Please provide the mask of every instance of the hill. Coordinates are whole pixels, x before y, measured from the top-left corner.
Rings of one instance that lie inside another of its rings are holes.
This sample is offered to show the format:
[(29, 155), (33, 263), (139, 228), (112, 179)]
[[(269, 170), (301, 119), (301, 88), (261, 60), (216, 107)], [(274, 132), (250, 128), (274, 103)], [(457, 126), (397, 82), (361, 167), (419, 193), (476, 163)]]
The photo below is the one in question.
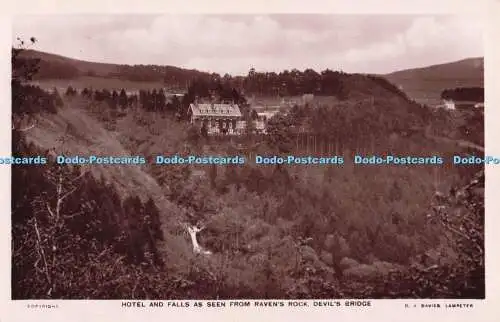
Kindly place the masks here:
[[(432, 106), (440, 103), (440, 95), (443, 90), (458, 87), (481, 87), (484, 83), (484, 59), (478, 56), (454, 62), (398, 71), (389, 74), (372, 76), (384, 78), (397, 86), (393, 89), (379, 80), (374, 84), (359, 75), (350, 75), (342, 73), (335, 73), (328, 70), (318, 73), (309, 69), (302, 72), (297, 71), (277, 73), (263, 73), (255, 72), (247, 77), (240, 77), (230, 78), (230, 82), (236, 87), (244, 89), (246, 94), (254, 94), (266, 96), (292, 96), (310, 92), (319, 95), (336, 95), (336, 89), (345, 97), (348, 93), (361, 94), (369, 97), (380, 85), (394, 94), (398, 88), (402, 90), (412, 99)], [(190, 82), (196, 78), (206, 80), (217, 75), (195, 70), (169, 66), (147, 65), (126, 65), (91, 62), (35, 50), (25, 50), (22, 55), (28, 58), (35, 58), (40, 60), (40, 69), (36, 78), (37, 84), (43, 88), (71, 86), (75, 88), (81, 88), (90, 87), (98, 89), (106, 88), (118, 90), (122, 88), (139, 90), (144, 89), (158, 88), (166, 86), (175, 89), (185, 89)], [(280, 88), (282, 83), (286, 83), (286, 89)]]
[(223, 76), (191, 69), (187, 69), (171, 66), (147, 65), (127, 65), (100, 63), (85, 61), (45, 52), (33, 50), (26, 50), (22, 52), (21, 57), (39, 60), (39, 70), (34, 78), (35, 84), (44, 89), (55, 87), (62, 88), (69, 86), (79, 89), (87, 88), (117, 90), (124, 88), (130, 90), (144, 90), (167, 87), (173, 90), (185, 90), (194, 79), (206, 81), (218, 80), (242, 91), (249, 95), (271, 98), (296, 97), (311, 93), (321, 97), (335, 96), (343, 100), (364, 97), (378, 96), (391, 97), (395, 94), (404, 98), (404, 94), (382, 77), (374, 75), (368, 76), (361, 74), (349, 74), (337, 71), (327, 70), (317, 72), (311, 69), (286, 71), (275, 73), (250, 71), (248, 76), (242, 77)]
[[(322, 106), (296, 105), (286, 114), (278, 114), (268, 126), (269, 135), (263, 137), (249, 133), (238, 138), (205, 136), (172, 109), (155, 106), (157, 94), (143, 93), (135, 103), (120, 105), (120, 95), (105, 94), (68, 93), (62, 96), (14, 82), (12, 112), (20, 119), (30, 114), (32, 126), (14, 126), (12, 143), (21, 156), (39, 155), (46, 151), (67, 156), (91, 154), (106, 156), (138, 154), (150, 161), (142, 165), (62, 167), (49, 162), (45, 167), (13, 166), (13, 189), (12, 211), (13, 229), (13, 297), (17, 299), (36, 298), (148, 299), (317, 298), (484, 297), (484, 273), (468, 270), (468, 253), (461, 246), (468, 235), (451, 233), (464, 230), (460, 221), (447, 226), (430, 223), (429, 206), (440, 191), (456, 191), (476, 168), (415, 164), (399, 161), (391, 165), (355, 164), (352, 157), (391, 154), (397, 156), (441, 156), (448, 161), (452, 155), (468, 153), (467, 148), (453, 145), (452, 137), (461, 138), (452, 112), (423, 107), (408, 100), (406, 95), (382, 77), (327, 71), (323, 73), (295, 71), (273, 75), (265, 81), (263, 72), (249, 76), (247, 86), (264, 93), (273, 82), (286, 78), (285, 92), (298, 94), (313, 89), (336, 96), (335, 102)], [(176, 164), (156, 165), (151, 160), (157, 155), (230, 156), (243, 154), (247, 162), (238, 165)], [(188, 100), (209, 95), (220, 83), (193, 82), (178, 110), (185, 111)], [(255, 156), (291, 155), (303, 157), (291, 164), (255, 164)], [(334, 153), (342, 157), (342, 163), (329, 165), (307, 164), (303, 160), (312, 155), (329, 159)], [(423, 286), (419, 275), (431, 268), (436, 279), (426, 278)], [(377, 285), (396, 273), (402, 274), (388, 285)], [(476, 225), (472, 238), (482, 237), (482, 225)], [(452, 142), (428, 139), (447, 135)], [(469, 210), (453, 204), (452, 213)], [(477, 222), (481, 214), (466, 213)], [(455, 276), (456, 280), (443, 280), (442, 275)]]
[(77, 69), (79, 73), (83, 74), (88, 73), (92, 73), (96, 76), (106, 76), (112, 73), (117, 71), (119, 65), (115, 64), (102, 63), (90, 62), (82, 60), (75, 59), (64, 56), (40, 51), (30, 49), (23, 51), (22, 56), (29, 58), (38, 59), (43, 62), (58, 64), (62, 65), (71, 66)]
[(432, 105), (439, 104), (441, 92), (446, 89), (461, 87), (480, 87), (484, 86), (484, 60), (481, 56), (448, 63), (429, 66), (398, 71), (384, 75), (384, 77), (407, 93), (408, 96), (420, 103)]
[[(85, 110), (88, 103), (81, 99), (75, 98), (69, 102), (66, 98), (64, 103), (73, 107), (60, 109), (57, 114), (38, 115), (35, 127), (26, 133), (26, 140), (44, 151), (51, 150), (55, 153), (68, 156), (94, 155), (125, 156), (134, 154), (120, 142), (121, 136), (116, 132), (107, 130), (103, 125)], [(87, 170), (96, 178), (101, 178), (108, 182), (112, 182), (119, 196), (124, 200), (128, 196), (137, 196), (142, 200), (152, 199), (158, 207), (164, 224), (163, 228), (176, 226), (181, 214), (179, 208), (166, 199), (164, 192), (155, 179), (146, 171), (146, 167), (136, 166), (120, 166), (92, 165)], [(167, 242), (171, 246), (176, 244), (175, 237), (170, 235), (171, 231), (164, 231)], [(135, 130), (135, 134), (138, 139), (141, 131)], [(171, 247), (163, 250), (170, 254)], [(180, 257), (176, 253), (174, 257)], [(168, 219), (169, 225), (165, 224)]]
[[(39, 80), (73, 80), (83, 87), (90, 87), (94, 85), (94, 81), (98, 83), (95, 87), (100, 87), (99, 82), (104, 79), (111, 83), (106, 87), (113, 88), (113, 83), (118, 88), (141, 89), (144, 87), (143, 82), (148, 82), (158, 84), (164, 84), (174, 88), (178, 87), (183, 88), (191, 81), (195, 78), (208, 78), (211, 74), (198, 71), (171, 66), (147, 65), (131, 65), (102, 63), (85, 61), (45, 52), (34, 50), (24, 50), (20, 57), (32, 59), (36, 59), (40, 61), (40, 68), (35, 78)], [(116, 80), (129, 83), (122, 84)]]

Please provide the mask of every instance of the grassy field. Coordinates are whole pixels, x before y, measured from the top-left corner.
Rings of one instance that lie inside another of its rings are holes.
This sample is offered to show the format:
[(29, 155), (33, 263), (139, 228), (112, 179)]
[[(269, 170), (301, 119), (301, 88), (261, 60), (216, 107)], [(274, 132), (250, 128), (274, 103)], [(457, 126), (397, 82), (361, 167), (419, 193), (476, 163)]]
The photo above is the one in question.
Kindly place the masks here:
[(440, 95), (443, 90), (458, 87), (471, 87), (484, 86), (484, 63), (483, 58), (470, 58), (455, 62), (399, 71), (389, 74), (383, 76), (397, 86), (398, 86), (411, 98), (418, 102), (433, 106), (441, 103)]
[(478, 80), (469, 79), (455, 80), (454, 81), (422, 79), (415, 78), (413, 79), (398, 80), (398, 84), (403, 83), (402, 90), (411, 98), (419, 103), (426, 104), (430, 106), (434, 106), (442, 104), (441, 96), (441, 92), (446, 89), (458, 87), (469, 87), (484, 86), (482, 82)]
[(39, 86), (43, 89), (50, 89), (54, 87), (59, 88), (66, 88), (70, 86), (77, 89), (90, 88), (96, 89), (121, 90), (122, 88), (128, 90), (143, 90), (164, 88), (164, 84), (160, 82), (137, 82), (113, 78), (83, 76), (78, 78), (69, 80), (59, 79), (50, 79), (37, 81), (33, 81), (33, 83)]

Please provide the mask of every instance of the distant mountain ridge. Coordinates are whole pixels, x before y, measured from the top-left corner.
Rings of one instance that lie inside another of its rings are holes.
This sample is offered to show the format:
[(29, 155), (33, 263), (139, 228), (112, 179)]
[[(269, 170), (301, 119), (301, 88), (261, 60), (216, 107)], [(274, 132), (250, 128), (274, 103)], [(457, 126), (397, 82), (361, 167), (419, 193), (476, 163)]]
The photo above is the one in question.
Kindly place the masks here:
[(450, 89), (458, 87), (484, 87), (484, 57), (474, 57), (453, 62), (433, 65), (425, 67), (415, 68), (398, 71), (389, 74), (383, 75), (384, 77), (404, 91), (411, 98), (422, 103), (434, 104), (440, 100), (441, 92), (446, 89)]
[[(451, 77), (466, 78), (482, 78), (482, 74), (484, 71), (484, 57), (473, 57), (451, 62), (431, 65), (422, 67), (405, 69), (386, 74), (387, 77), (393, 77), (402, 78), (410, 76), (417, 76), (422, 75), (440, 77), (446, 76), (442, 73), (444, 73)], [(482, 73), (478, 73), (479, 70)]]
[(52, 62), (62, 64), (69, 64), (77, 68), (79, 72), (84, 73), (91, 71), (95, 72), (96, 76), (107, 76), (109, 73), (116, 72), (119, 65), (117, 64), (93, 62), (71, 58), (65, 56), (31, 49), (27, 49), (21, 54), (31, 58), (36, 58), (42, 61)]
[[(169, 86), (175, 88), (187, 88), (187, 84), (195, 78), (211, 78), (213, 74), (196, 70), (164, 65), (129, 65), (93, 62), (70, 58), (60, 55), (34, 50), (26, 50), (23, 55), (41, 60), (41, 66), (38, 79), (76, 80), (81, 86), (102, 87), (97, 84), (105, 83), (112, 87), (148, 87), (147, 82), (154, 83), (159, 86)], [(421, 103), (432, 105), (440, 104), (440, 98), (442, 90), (460, 87), (482, 87), (484, 83), (484, 59), (480, 57), (474, 57), (453, 62), (402, 70), (383, 75), (373, 75), (387, 80), (405, 93), (409, 98)], [(369, 89), (375, 84), (363, 78), (361, 74), (350, 74), (351, 78), (342, 76), (351, 92), (361, 92), (372, 95), (375, 88)], [(360, 86), (357, 81), (352, 83), (355, 79), (363, 81), (364, 85)], [(382, 85), (388, 89), (389, 85), (378, 82), (378, 85)], [(238, 83), (242, 83), (242, 79), (238, 77)], [(114, 83), (110, 83), (109, 79), (114, 79)]]
[[(38, 79), (72, 79), (84, 76), (97, 77), (116, 78), (125, 79), (130, 81), (151, 82), (162, 82), (183, 87), (195, 77), (207, 77), (212, 74), (192, 69), (186, 69), (178, 67), (166, 65), (137, 65), (117, 64), (93, 62), (71, 58), (60, 55), (29, 49), (31, 50), (26, 50), (21, 54), (26, 58), (40, 59), (40, 70), (38, 74)], [(164, 78), (167, 73), (169, 78)]]
[[(104, 63), (95, 63), (34, 50), (27, 50), (21, 54), (27, 58), (40, 60), (40, 69), (36, 76), (35, 82), (43, 88), (72, 86), (81, 89), (86, 87), (116, 89), (149, 89), (167, 87), (174, 90), (178, 89), (185, 90), (192, 81), (196, 79), (211, 82), (216, 77), (227, 80), (226, 76), (195, 70), (191, 70), (170, 66), (148, 65), (124, 65)], [(327, 70), (319, 73), (310, 69), (303, 72), (295, 70), (280, 73), (254, 72), (244, 77), (237, 76), (228, 78), (231, 86), (247, 93), (268, 96), (278, 96), (278, 90), (282, 96), (299, 96), (305, 93), (313, 93), (318, 96), (337, 96), (343, 99), (377, 96), (405, 96), (397, 88), (379, 76), (373, 77), (362, 74), (349, 74), (337, 71)]]

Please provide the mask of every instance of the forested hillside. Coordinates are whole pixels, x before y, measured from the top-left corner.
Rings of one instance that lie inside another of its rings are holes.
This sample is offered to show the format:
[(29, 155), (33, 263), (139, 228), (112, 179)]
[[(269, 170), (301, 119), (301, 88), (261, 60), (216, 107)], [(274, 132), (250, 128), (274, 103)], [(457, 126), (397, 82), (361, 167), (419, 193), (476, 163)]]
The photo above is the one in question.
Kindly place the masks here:
[(370, 90), (381, 86), (393, 94), (404, 96), (405, 94), (380, 76), (353, 75), (342, 72), (327, 69), (320, 72), (309, 69), (302, 71), (296, 69), (283, 71), (279, 73), (271, 72), (259, 72), (252, 68), (247, 75), (243, 76), (220, 75), (216, 73), (209, 73), (170, 66), (146, 65), (123, 65), (88, 62), (33, 50), (27, 50), (20, 54), (23, 58), (38, 61), (39, 69), (34, 78), (39, 81), (60, 79), (67, 80), (78, 80), (85, 87), (91, 87), (98, 88), (93, 83), (99, 83), (102, 78), (108, 79), (108, 84), (113, 84), (113, 78), (117, 82), (130, 82), (130, 87), (141, 87), (140, 83), (145, 82), (158, 84), (163, 83), (165, 87), (186, 90), (189, 84), (194, 80), (221, 82), (248, 94), (255, 94), (259, 96), (294, 96), (309, 93), (320, 95), (332, 95), (337, 96), (341, 99), (347, 99), (349, 95), (376, 95), (382, 92), (371, 93)]
[(484, 102), (484, 87), (456, 87), (451, 89), (451, 88), (443, 90), (441, 94), (441, 98), (445, 99), (449, 99), (459, 101), (467, 101), (480, 102)]
[[(481, 168), (444, 166), (354, 166), (350, 160), (354, 154), (449, 156), (455, 153), (477, 153), (452, 144), (431, 140), (432, 135), (462, 140), (465, 134), (456, 129), (462, 121), (446, 110), (435, 111), (412, 101), (384, 79), (338, 72), (269, 74), (252, 72), (247, 83), (238, 84), (232, 79), (198, 79), (191, 81), (184, 98), (168, 103), (159, 89), (142, 92), (137, 97), (111, 89), (69, 89), (64, 93), (50, 93), (27, 83), (36, 73), (36, 61), (20, 57), (13, 51), (13, 155), (97, 154), (142, 155), (151, 160), (155, 155), (244, 155), (249, 160), (256, 155), (344, 155), (347, 161), (342, 166), (259, 166), (250, 162), (236, 166), (156, 165), (84, 166), (11, 166), (13, 183), (12, 216), (12, 295), (14, 299), (57, 298), (123, 299), (336, 298), (484, 298), (484, 176)], [(288, 114), (279, 114), (270, 121), (270, 134), (264, 137), (249, 133), (238, 138), (208, 137), (185, 121), (186, 110), (191, 100), (214, 92), (238, 102), (251, 114), (241, 90), (293, 94), (311, 91), (337, 96), (333, 103), (322, 106), (296, 106)], [(189, 234), (195, 229), (200, 246), (211, 253), (197, 253)], [(295, 82), (304, 75), (310, 75), (309, 81)], [(284, 86), (282, 77), (292, 77)]]

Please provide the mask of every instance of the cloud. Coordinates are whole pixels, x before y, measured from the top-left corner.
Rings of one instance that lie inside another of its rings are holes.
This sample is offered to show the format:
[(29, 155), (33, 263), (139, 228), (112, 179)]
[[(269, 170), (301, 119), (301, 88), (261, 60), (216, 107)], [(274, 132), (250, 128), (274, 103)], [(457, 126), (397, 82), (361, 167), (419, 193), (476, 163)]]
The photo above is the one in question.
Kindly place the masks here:
[(246, 74), (251, 66), (259, 70), (278, 71), (291, 68), (340, 69), (350, 72), (369, 72), (382, 73), (404, 68), (455, 60), (470, 56), (483, 56), (482, 39), (482, 22), (473, 16), (352, 15), (305, 15), (292, 14), (266, 15), (168, 15), (98, 15), (20, 16), (14, 21), (14, 36), (29, 37), (33, 35), (39, 39), (39, 49), (81, 59), (106, 62), (134, 64), (164, 64), (231, 74)]
[(380, 65), (379, 69), (371, 68), (376, 72), (387, 72), (388, 68), (395, 70), (434, 64), (457, 60), (473, 56), (482, 56), (484, 51), (482, 34), (483, 26), (481, 22), (461, 17), (438, 17), (421, 17), (415, 18), (409, 28), (393, 35), (390, 39), (369, 45), (351, 49), (346, 52), (346, 60), (353, 64), (358, 64), (368, 70), (370, 64)]

